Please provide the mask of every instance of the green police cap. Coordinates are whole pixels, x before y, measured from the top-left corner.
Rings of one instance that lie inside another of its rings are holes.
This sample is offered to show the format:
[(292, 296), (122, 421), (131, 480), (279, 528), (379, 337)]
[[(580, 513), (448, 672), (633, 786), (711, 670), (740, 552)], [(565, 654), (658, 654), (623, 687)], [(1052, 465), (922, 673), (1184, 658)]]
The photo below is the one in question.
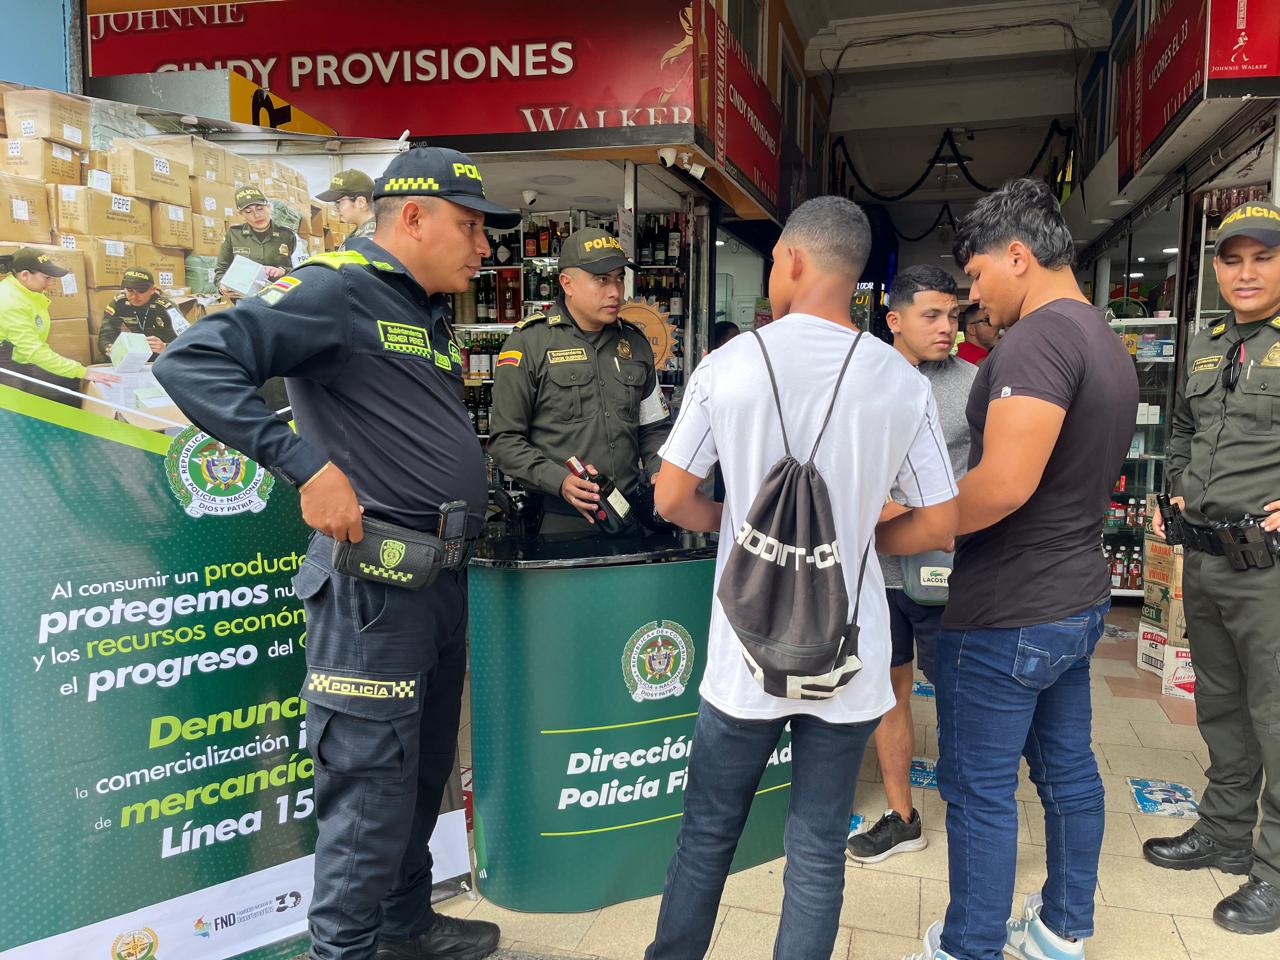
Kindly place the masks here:
[(477, 167), (467, 155), (455, 150), (433, 147), (416, 147), (397, 155), (389, 164), (383, 175), (374, 182), (374, 199), (390, 196), (432, 196), (445, 198), (457, 204), (485, 215), (486, 225), (506, 230), (516, 226), (521, 219), (518, 213), (486, 198), (482, 177)]
[(37, 272), (51, 277), (58, 278), (65, 276), (71, 271), (57, 264), (49, 254), (27, 247), (21, 247), (12, 256), (12, 272), (17, 273), (22, 271)]
[(316, 199), (327, 202), (334, 202), (345, 196), (363, 196), (367, 198), (372, 198), (374, 186), (371, 178), (366, 174), (358, 170), (344, 170), (333, 176), (330, 182), (329, 189), (316, 195)]
[(563, 241), (559, 264), (560, 268), (576, 267), (597, 275), (606, 273), (624, 266), (633, 269), (638, 269), (637, 265), (628, 259), (619, 241), (604, 230), (597, 228), (583, 228), (573, 233)]
[(122, 281), (122, 288), (138, 291), (145, 291), (154, 286), (155, 282), (153, 274), (145, 268), (133, 267), (124, 271)]
[(1251, 238), (1270, 248), (1280, 246), (1280, 206), (1260, 201), (1252, 201), (1239, 206), (1227, 214), (1221, 222), (1216, 242), (1216, 251), (1221, 253), (1224, 242), (1232, 238), (1242, 236)]
[(257, 204), (267, 204), (268, 200), (258, 187), (250, 186), (245, 186), (237, 190), (235, 196), (236, 207), (239, 211), (250, 205)]

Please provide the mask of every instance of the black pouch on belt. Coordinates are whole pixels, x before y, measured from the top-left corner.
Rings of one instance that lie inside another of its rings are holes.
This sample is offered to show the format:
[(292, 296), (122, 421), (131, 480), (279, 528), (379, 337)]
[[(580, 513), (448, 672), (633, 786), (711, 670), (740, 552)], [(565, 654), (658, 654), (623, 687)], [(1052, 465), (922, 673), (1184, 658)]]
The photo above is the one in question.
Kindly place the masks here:
[(332, 563), (334, 570), (347, 575), (404, 589), (419, 590), (432, 583), (444, 565), (444, 544), (437, 536), (377, 520), (363, 518), (364, 538), (358, 543), (338, 542), (333, 546)]

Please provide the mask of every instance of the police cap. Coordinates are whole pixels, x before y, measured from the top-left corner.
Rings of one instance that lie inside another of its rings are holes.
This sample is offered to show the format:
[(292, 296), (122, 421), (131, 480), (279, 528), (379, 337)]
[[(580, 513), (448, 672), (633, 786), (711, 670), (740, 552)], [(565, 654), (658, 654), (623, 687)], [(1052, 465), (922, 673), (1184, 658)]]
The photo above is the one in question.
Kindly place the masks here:
[(254, 186), (245, 186), (237, 190), (235, 194), (235, 202), (238, 210), (243, 210), (245, 207), (256, 204), (267, 204), (267, 199), (260, 189)]
[(333, 176), (330, 182), (329, 189), (316, 195), (316, 199), (327, 202), (334, 202), (345, 196), (363, 196), (367, 198), (372, 198), (374, 186), (372, 179), (366, 174), (361, 171), (352, 169), (341, 171)]
[(137, 291), (145, 291), (151, 289), (155, 284), (154, 276), (149, 270), (138, 267), (131, 267), (124, 271), (122, 279), (122, 288)]
[(637, 265), (628, 259), (619, 241), (604, 230), (597, 228), (583, 228), (573, 233), (563, 241), (559, 264), (560, 268), (575, 267), (597, 275), (606, 273), (625, 266), (638, 270)]
[(51, 277), (58, 278), (65, 276), (71, 271), (57, 264), (49, 254), (29, 247), (23, 247), (15, 251), (11, 260), (13, 273), (24, 271), (41, 273)]
[(1251, 201), (1237, 207), (1226, 215), (1221, 222), (1216, 242), (1216, 252), (1221, 253), (1225, 241), (1238, 236), (1249, 237), (1270, 248), (1280, 246), (1280, 207), (1274, 204), (1260, 201)]
[(519, 213), (486, 199), (481, 173), (467, 155), (451, 149), (432, 147), (417, 147), (401, 153), (391, 161), (383, 175), (374, 182), (373, 197), (404, 196), (427, 196), (442, 197), (462, 206), (485, 214), (486, 224), (502, 229), (514, 228), (520, 221)]

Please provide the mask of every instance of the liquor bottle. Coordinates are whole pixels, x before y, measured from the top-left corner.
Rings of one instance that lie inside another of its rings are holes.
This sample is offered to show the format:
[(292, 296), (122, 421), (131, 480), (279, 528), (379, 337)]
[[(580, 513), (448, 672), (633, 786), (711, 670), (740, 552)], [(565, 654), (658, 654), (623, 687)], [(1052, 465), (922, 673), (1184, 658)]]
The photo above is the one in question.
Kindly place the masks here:
[(658, 218), (654, 241), (653, 261), (655, 265), (665, 265), (667, 261), (668, 237), (667, 217), (663, 216)]
[(631, 515), (631, 507), (626, 498), (609, 477), (601, 474), (591, 474), (577, 456), (568, 458), (566, 464), (571, 472), (579, 478), (593, 482), (598, 486), (600, 499), (594, 511), (596, 524), (606, 533), (610, 534), (622, 532), (628, 525)]
[(516, 321), (516, 315), (515, 296), (514, 291), (510, 285), (507, 285), (505, 290), (503, 312), (503, 320), (507, 323), (512, 323)]
[(1126, 527), (1134, 527), (1138, 526), (1137, 509), (1136, 500), (1133, 498), (1129, 498), (1125, 516)]
[(559, 259), (562, 249), (562, 239), (561, 230), (563, 224), (557, 226), (553, 220), (552, 225), (552, 230), (550, 240), (550, 256)]
[(682, 290), (680, 286), (680, 280), (678, 275), (673, 282), (673, 288), (671, 294), (669, 316), (670, 321), (674, 324), (683, 322), (683, 301)]
[(536, 299), (543, 301), (547, 301), (551, 300), (552, 293), (551, 282), (549, 273), (543, 272), (540, 277), (538, 287), (538, 293)]
[(504, 233), (497, 238), (496, 245), (493, 251), (493, 261), (496, 265), (503, 266), (510, 264), (513, 255), (509, 243), (510, 237), (510, 233)]
[(526, 260), (538, 256), (538, 230), (531, 214), (523, 227), (524, 233), (524, 256)]
[(1129, 589), (1135, 590), (1139, 590), (1143, 588), (1143, 581), (1142, 562), (1140, 552), (1136, 547), (1135, 552), (1129, 566)]
[(673, 223), (667, 239), (668, 245), (667, 258), (668, 264), (677, 265), (680, 260), (682, 236), (680, 221), (684, 214), (673, 215)]
[(476, 409), (476, 432), (482, 435), (489, 435), (490, 429), (489, 408), (484, 398), (485, 391), (489, 388), (486, 384), (476, 388), (477, 392)]
[(1113, 589), (1123, 589), (1124, 578), (1127, 567), (1127, 558), (1124, 549), (1119, 549), (1111, 564), (1110, 575), (1111, 583)]
[(644, 265), (651, 265), (654, 261), (654, 232), (649, 225), (649, 217), (642, 217), (641, 238), (640, 263)]
[(545, 257), (550, 256), (550, 228), (548, 224), (544, 222), (538, 229), (538, 248), (540, 256)]
[(472, 346), (471, 334), (468, 332), (460, 347), (460, 358), (462, 375), (465, 380), (470, 375), (470, 357)]
[(482, 375), (481, 371), (482, 367), (482, 355), (483, 349), (482, 338), (478, 333), (470, 343), (468, 369), (468, 377), (471, 379), (479, 379)]

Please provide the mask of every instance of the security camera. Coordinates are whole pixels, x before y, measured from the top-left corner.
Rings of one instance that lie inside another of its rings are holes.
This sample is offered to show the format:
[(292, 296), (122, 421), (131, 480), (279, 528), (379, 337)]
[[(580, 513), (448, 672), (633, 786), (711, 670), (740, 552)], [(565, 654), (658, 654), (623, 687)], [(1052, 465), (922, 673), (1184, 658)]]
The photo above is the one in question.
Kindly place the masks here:
[(677, 159), (677, 150), (673, 147), (659, 148), (658, 155), (663, 166), (670, 168), (675, 166)]
[(530, 207), (536, 204), (539, 195), (536, 190), (523, 190), (522, 195), (525, 206)]

